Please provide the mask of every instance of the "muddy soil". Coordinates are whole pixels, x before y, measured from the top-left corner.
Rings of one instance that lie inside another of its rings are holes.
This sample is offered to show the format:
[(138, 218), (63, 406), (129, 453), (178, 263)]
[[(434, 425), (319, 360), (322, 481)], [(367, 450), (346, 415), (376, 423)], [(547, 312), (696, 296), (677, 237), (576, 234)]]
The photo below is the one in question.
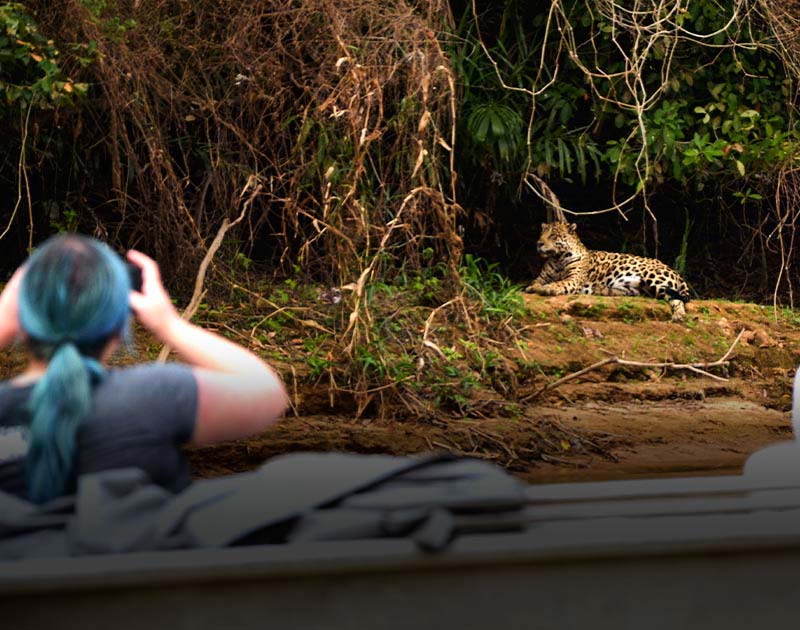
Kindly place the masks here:
[[(402, 454), (441, 450), (481, 456), (493, 459), (530, 483), (692, 475), (737, 474), (749, 454), (768, 444), (792, 438), (788, 413), (771, 409), (745, 399), (727, 396), (702, 400), (668, 399), (657, 401), (582, 402), (571, 405), (530, 407), (520, 419), (452, 420), (424, 424), (383, 420), (357, 421), (335, 416), (314, 416), (288, 418), (258, 438), (190, 451), (193, 468), (198, 476), (205, 477), (247, 470), (278, 454), (307, 450)], [(558, 457), (544, 455), (533, 446), (542, 434), (542, 421), (603, 443), (595, 451), (577, 450), (568, 439)]]

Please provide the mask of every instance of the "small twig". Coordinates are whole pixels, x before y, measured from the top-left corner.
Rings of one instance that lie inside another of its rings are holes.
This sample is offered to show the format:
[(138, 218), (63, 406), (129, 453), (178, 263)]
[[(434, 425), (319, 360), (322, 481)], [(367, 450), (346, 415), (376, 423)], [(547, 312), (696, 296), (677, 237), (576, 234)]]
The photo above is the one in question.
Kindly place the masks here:
[(745, 328), (742, 328), (736, 338), (732, 344), (726, 352), (721, 358), (718, 362), (726, 362), (735, 347), (738, 343), (745, 332)]
[(538, 454), (542, 460), (546, 462), (550, 462), (557, 463), (562, 465), (571, 466), (577, 468), (586, 468), (588, 465), (585, 463), (572, 461), (543, 453)]
[(252, 344), (261, 349), (267, 348), (259, 339), (251, 336), (249, 337), (239, 331), (226, 324), (222, 323), (221, 327), (238, 337), (242, 339), (249, 344)]
[(22, 131), (21, 145), (18, 163), (18, 183), (17, 198), (7, 226), (0, 235), (0, 241), (4, 238), (10, 230), (22, 201), (23, 179), (25, 184), (28, 201), (30, 226), (29, 227), (29, 238), (28, 247), (29, 253), (32, 248), (33, 222), (31, 213), (32, 211), (32, 204), (30, 194), (30, 190), (27, 173), (26, 156), (26, 152), (30, 115), (33, 105), (32, 101), (28, 108)]
[(395, 387), (405, 382), (415, 379), (417, 375), (409, 375), (396, 381), (379, 386), (365, 389), (354, 389), (336, 386), (336, 391), (349, 394), (355, 395), (363, 393), (372, 394), (387, 390)]
[(431, 441), (430, 443), (434, 446), (436, 446), (444, 450), (456, 453), (457, 454), (463, 454), (462, 448), (461, 450), (460, 447), (447, 445), (439, 441)]

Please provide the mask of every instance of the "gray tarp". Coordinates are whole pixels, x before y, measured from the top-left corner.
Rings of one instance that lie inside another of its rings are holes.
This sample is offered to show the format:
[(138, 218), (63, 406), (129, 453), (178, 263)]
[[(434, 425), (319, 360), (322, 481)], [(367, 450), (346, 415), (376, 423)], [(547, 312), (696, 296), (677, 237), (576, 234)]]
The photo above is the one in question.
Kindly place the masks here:
[[(330, 540), (347, 540), (394, 536), (413, 536), (424, 549), (442, 549), (479, 514), (491, 517), (480, 519), (480, 530), (514, 527), (514, 515), (525, 503), (524, 485), (497, 467), (484, 461), (438, 456), (408, 458), (379, 455), (321, 454), (304, 453), (280, 456), (253, 472), (197, 481), (177, 496), (154, 484), (138, 469), (118, 469), (84, 476), (79, 480), (77, 494), (39, 506), (0, 492), (0, 558), (45, 557), (152, 550)], [(504, 516), (493, 521), (492, 514)]]

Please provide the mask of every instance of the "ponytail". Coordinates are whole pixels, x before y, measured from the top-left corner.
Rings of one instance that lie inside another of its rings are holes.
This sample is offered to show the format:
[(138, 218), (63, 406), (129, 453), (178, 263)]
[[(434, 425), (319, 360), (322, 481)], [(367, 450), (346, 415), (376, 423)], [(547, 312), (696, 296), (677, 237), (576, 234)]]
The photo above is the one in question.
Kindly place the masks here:
[(20, 288), (19, 305), (20, 322), (34, 356), (48, 363), (47, 370), (33, 388), (26, 407), (30, 416), (29, 449), (26, 458), (26, 480), (29, 499), (39, 504), (69, 492), (74, 479), (78, 432), (93, 405), (93, 387), (103, 378), (103, 368), (97, 360), (111, 337), (118, 335), (126, 336), (129, 310), (128, 301), (130, 282), (127, 270), (119, 257), (102, 243), (86, 237), (67, 235), (52, 238), (31, 256)]
[(50, 359), (47, 371), (34, 387), (28, 405), (31, 420), (30, 427), (30, 444), (26, 464), (28, 496), (34, 503), (41, 503), (66, 493), (73, 476), (78, 431), (82, 421), (91, 410), (92, 402), (92, 385), (102, 378), (102, 367), (94, 360), (83, 357), (73, 343), (69, 342), (58, 345)]

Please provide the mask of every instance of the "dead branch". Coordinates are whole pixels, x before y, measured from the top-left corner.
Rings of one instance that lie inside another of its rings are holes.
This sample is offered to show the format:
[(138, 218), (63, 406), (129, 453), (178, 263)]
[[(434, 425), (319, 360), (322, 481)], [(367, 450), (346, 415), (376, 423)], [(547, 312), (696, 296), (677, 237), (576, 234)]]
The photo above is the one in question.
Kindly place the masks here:
[(549, 186), (539, 177), (535, 173), (531, 172), (527, 176), (533, 180), (541, 192), (540, 197), (547, 203), (547, 214), (548, 222), (566, 222), (564, 211), (558, 198)]
[[(224, 219), (214, 239), (208, 249), (199, 267), (191, 300), (180, 316), (184, 319), (191, 320), (205, 295), (204, 283), (208, 267), (217, 251), (220, 247), (228, 231), (242, 221), (255, 198), (262, 189), (262, 184), (255, 185), (256, 179), (251, 176), (245, 189), (240, 197), (244, 195), (248, 188), (253, 187), (250, 197), (244, 204), (238, 218), (232, 222)], [(171, 351), (170, 345), (164, 345), (157, 358), (157, 362), (165, 362)]]
[(688, 370), (719, 381), (728, 382), (727, 378), (718, 376), (707, 371), (710, 368), (726, 366), (730, 363), (728, 359), (744, 333), (746, 329), (742, 329), (734, 341), (721, 358), (713, 362), (691, 363), (659, 362), (649, 362), (628, 360), (615, 356), (611, 356), (545, 385), (538, 390), (522, 398), (519, 402), (526, 402), (539, 396), (547, 391), (555, 389), (564, 384), (607, 365), (613, 364), (636, 368), (649, 369), (655, 368), (677, 370)]

